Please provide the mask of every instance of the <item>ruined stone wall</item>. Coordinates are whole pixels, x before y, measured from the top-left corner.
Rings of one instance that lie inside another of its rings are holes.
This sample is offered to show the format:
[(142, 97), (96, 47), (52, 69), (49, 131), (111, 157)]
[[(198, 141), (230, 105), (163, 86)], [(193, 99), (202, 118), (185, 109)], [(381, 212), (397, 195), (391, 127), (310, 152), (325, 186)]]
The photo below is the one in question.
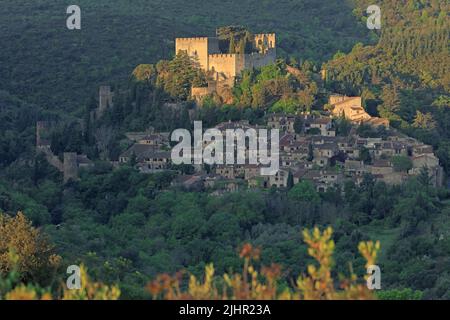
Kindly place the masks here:
[(45, 155), (46, 159), (49, 163), (51, 165), (61, 172), (64, 172), (64, 166), (63, 164), (56, 155), (54, 155), (49, 146), (38, 146), (37, 148), (37, 152)]
[(65, 152), (64, 155), (63, 170), (64, 178), (64, 182), (66, 182), (70, 179), (72, 179), (76, 180), (78, 177), (78, 171), (77, 154), (75, 153), (69, 152)]
[(191, 90), (191, 96), (197, 103), (201, 103), (203, 99), (203, 98), (214, 92), (208, 87), (192, 87)]
[(266, 54), (258, 53), (246, 54), (245, 57), (245, 64), (244, 68), (246, 69), (259, 68), (275, 62), (276, 60), (276, 54), (275, 49), (270, 49), (270, 50), (265, 53)]

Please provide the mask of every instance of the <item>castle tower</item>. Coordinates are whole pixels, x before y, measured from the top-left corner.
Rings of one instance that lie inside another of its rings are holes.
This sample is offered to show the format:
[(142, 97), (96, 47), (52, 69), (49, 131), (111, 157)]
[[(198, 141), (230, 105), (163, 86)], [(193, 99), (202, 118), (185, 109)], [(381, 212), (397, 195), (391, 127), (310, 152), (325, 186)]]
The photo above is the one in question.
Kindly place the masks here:
[(64, 182), (66, 182), (70, 179), (74, 180), (78, 179), (78, 171), (77, 154), (72, 152), (65, 152), (64, 155), (63, 171), (64, 177)]
[(255, 46), (259, 51), (259, 52), (264, 54), (271, 49), (275, 49), (276, 47), (276, 37), (275, 33), (271, 33), (269, 34), (256, 34), (254, 35), (255, 41)]
[(100, 116), (106, 110), (113, 105), (113, 100), (112, 102), (113, 97), (113, 93), (111, 91), (111, 87), (109, 86), (100, 86), (99, 93), (99, 100), (98, 115)]
[(191, 57), (192, 57), (199, 62), (201, 68), (206, 71), (209, 70), (209, 54), (215, 54), (220, 52), (219, 47), (219, 42), (217, 38), (213, 37), (195, 37), (193, 38), (175, 38), (175, 54), (179, 54), (179, 51), (184, 51)]

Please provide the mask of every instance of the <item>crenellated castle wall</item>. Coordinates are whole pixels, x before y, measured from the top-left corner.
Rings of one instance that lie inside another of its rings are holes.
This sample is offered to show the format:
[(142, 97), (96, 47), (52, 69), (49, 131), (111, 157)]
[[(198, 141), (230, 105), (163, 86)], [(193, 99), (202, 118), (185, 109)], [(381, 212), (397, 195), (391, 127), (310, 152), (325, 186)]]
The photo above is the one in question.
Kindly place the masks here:
[(245, 57), (245, 64), (244, 68), (247, 69), (255, 68), (259, 68), (275, 62), (276, 60), (276, 53), (275, 49), (270, 49), (264, 53), (258, 53), (246, 54)]
[(201, 68), (207, 71), (212, 71), (216, 72), (216, 80), (224, 80), (224, 78), (234, 78), (244, 69), (258, 68), (274, 62), (276, 58), (276, 37), (274, 33), (267, 33), (263, 34), (255, 34), (255, 46), (259, 49), (259, 53), (245, 54), (232, 54), (220, 53), (218, 37), (203, 37), (181, 38), (176, 38), (175, 43), (176, 54), (181, 50), (185, 51), (188, 55), (195, 58), (199, 63)]
[(275, 62), (276, 58), (275, 50), (270, 48), (265, 54), (261, 53), (243, 54), (215, 54), (209, 55), (209, 70), (217, 73), (218, 81), (222, 75), (228, 78), (234, 78), (246, 69), (259, 68), (267, 65), (271, 63)]

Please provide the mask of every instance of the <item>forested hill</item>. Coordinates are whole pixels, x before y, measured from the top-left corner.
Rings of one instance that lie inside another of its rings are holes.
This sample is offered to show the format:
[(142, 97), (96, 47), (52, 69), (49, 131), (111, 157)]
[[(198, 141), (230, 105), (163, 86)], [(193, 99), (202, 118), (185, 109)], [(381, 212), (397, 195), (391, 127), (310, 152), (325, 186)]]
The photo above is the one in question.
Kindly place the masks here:
[[(381, 245), (379, 264), (382, 271), (382, 287), (389, 290), (418, 290), (413, 294), (426, 299), (450, 299), (450, 190), (431, 188), (426, 171), (402, 185), (389, 186), (367, 174), (358, 186), (351, 182), (319, 194), (310, 183), (298, 183), (290, 189), (242, 190), (218, 196), (212, 193), (188, 191), (172, 185), (176, 174), (172, 171), (144, 175), (126, 163), (115, 169), (107, 160), (116, 160), (129, 146), (121, 132), (144, 130), (150, 126), (161, 132), (190, 126), (188, 107), (181, 112), (169, 102), (184, 100), (198, 71), (186, 54), (169, 61), (156, 62), (173, 54), (173, 39), (178, 36), (213, 35), (217, 26), (242, 23), (253, 32), (277, 32), (277, 53), (296, 57), (248, 72), (235, 86), (236, 106), (212, 102), (197, 114), (207, 128), (223, 121), (245, 119), (257, 125), (267, 110), (296, 111), (321, 111), (329, 93), (338, 92), (350, 95), (361, 94), (368, 113), (390, 118), (393, 126), (432, 145), (450, 174), (450, 116), (448, 78), (448, 5), (442, 0), (378, 0), (382, 13), (382, 31), (371, 31), (366, 28), (364, 14), (371, 1), (354, 0), (352, 5), (343, 0), (189, 0), (78, 0), (82, 13), (82, 31), (66, 30), (66, 3), (47, 0), (0, 0), (0, 212), (12, 217), (19, 211), (49, 236), (63, 259), (64, 266), (85, 263), (94, 279), (119, 285), (124, 299), (149, 297), (143, 287), (156, 275), (185, 269), (199, 276), (207, 263), (213, 262), (217, 273), (243, 269), (235, 250), (246, 242), (262, 248), (261, 265), (283, 265), (281, 286), (289, 286), (300, 274), (305, 274), (311, 261), (299, 236), (300, 229), (333, 226), (336, 251), (334, 276), (349, 273), (349, 266), (362, 276), (365, 263), (356, 250), (360, 241), (380, 239)], [(56, 124), (48, 136), (52, 151), (60, 156), (65, 152), (83, 153), (96, 162), (92, 170), (80, 170), (80, 180), (64, 183), (61, 173), (51, 166), (42, 154), (35, 155), (35, 120), (46, 120)], [(80, 124), (80, 119), (90, 119), (90, 112), (99, 104), (94, 97), (101, 83), (117, 84), (114, 105), (99, 119)], [(149, 70), (147, 81), (129, 81), (133, 69), (135, 76)], [(346, 136), (351, 127), (340, 119), (337, 134)], [(66, 274), (64, 270), (55, 277), (45, 277), (48, 282), (64, 283)], [(318, 65), (323, 64), (326, 80), (320, 81)], [(286, 75), (294, 66), (298, 67), (293, 77)]]
[[(434, 146), (441, 161), (448, 171), (450, 167), (450, 58), (448, 42), (450, 35), (450, 2), (435, 0), (385, 0), (377, 2), (381, 9), (382, 24), (379, 43), (371, 45), (356, 44), (349, 54), (339, 53), (325, 65), (328, 90), (353, 95), (362, 95), (368, 113), (391, 119), (392, 125), (402, 130), (406, 133)], [(365, 0), (358, 0), (354, 13), (362, 17), (371, 1)]]
[[(360, 45), (356, 46), (352, 52), (345, 57), (339, 55), (329, 64), (330, 70), (337, 80), (345, 80), (352, 83), (355, 90), (361, 89), (362, 85), (376, 84), (389, 82), (407, 85), (413, 88), (428, 88), (442, 91), (450, 89), (450, 59), (448, 41), (450, 34), (450, 20), (448, 15), (450, 11), (450, 5), (449, 1), (429, 0), (385, 0), (377, 2), (381, 10), (382, 26), (380, 32), (380, 41), (375, 45), (365, 47)], [(366, 9), (372, 2), (368, 0), (357, 0), (357, 6), (354, 12), (359, 16), (364, 16)], [(353, 72), (354, 78), (348, 77), (348, 72)], [(344, 73), (345, 68), (352, 69)], [(355, 76), (361, 73), (362, 78)], [(360, 64), (353, 65), (354, 61)]]
[(136, 65), (143, 63), (154, 63), (173, 54), (173, 39), (178, 36), (213, 35), (216, 27), (223, 25), (236, 24), (246, 25), (255, 32), (276, 32), (279, 40), (279, 53), (321, 61), (329, 59), (337, 50), (348, 51), (357, 41), (368, 42), (368, 31), (352, 13), (352, 9), (346, 1), (338, 0), (319, 1), (315, 0), (252, 0), (232, 1), (210, 0), (206, 1), (162, 0), (79, 0), (76, 4), (80, 6), (82, 17), (82, 30), (69, 31), (66, 27), (66, 3), (48, 0), (1, 0), (0, 5), (0, 88), (26, 101), (35, 103), (44, 108), (74, 110), (86, 103), (86, 98), (97, 90), (99, 84), (120, 81), (127, 78)]

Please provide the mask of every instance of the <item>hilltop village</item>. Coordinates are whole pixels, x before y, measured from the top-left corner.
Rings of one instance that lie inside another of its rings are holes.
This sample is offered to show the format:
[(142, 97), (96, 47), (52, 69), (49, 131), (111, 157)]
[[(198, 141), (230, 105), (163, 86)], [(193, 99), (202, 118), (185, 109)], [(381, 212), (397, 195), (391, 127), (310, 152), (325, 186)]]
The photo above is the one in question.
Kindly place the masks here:
[[(203, 166), (193, 166), (195, 172), (191, 174), (180, 174), (173, 184), (189, 189), (210, 189), (216, 192), (231, 192), (243, 188), (256, 188), (289, 187), (289, 184), (296, 184), (304, 180), (312, 182), (318, 192), (324, 192), (328, 189), (342, 186), (345, 181), (351, 180), (357, 184), (362, 182), (366, 174), (370, 174), (376, 179), (391, 184), (400, 184), (410, 177), (419, 175), (425, 167), (434, 186), (442, 186), (443, 172), (438, 159), (434, 154), (431, 146), (425, 145), (392, 129), (387, 129), (383, 138), (362, 138), (357, 133), (357, 126), (353, 126), (347, 136), (336, 136), (335, 120), (332, 115), (302, 115), (268, 114), (265, 128), (280, 129), (280, 169), (276, 175), (264, 176), (260, 175), (260, 167), (256, 165), (217, 165), (207, 169)], [(169, 133), (150, 132), (130, 133), (126, 135), (134, 144), (120, 156), (120, 163), (133, 162), (141, 172), (150, 173), (172, 168), (169, 138)], [(262, 127), (251, 125), (246, 121), (220, 123), (214, 127), (224, 134), (226, 129), (258, 129)]]
[[(280, 170), (273, 176), (263, 176), (258, 165), (249, 164), (239, 165), (192, 165), (182, 170), (171, 162), (170, 132), (157, 132), (151, 128), (144, 132), (126, 132), (127, 143), (130, 147), (120, 155), (119, 160), (111, 163), (115, 166), (130, 164), (138, 168), (141, 173), (152, 173), (173, 170), (177, 175), (172, 185), (192, 190), (210, 190), (215, 193), (232, 192), (244, 188), (286, 188), (303, 181), (310, 181), (320, 193), (332, 188), (338, 188), (349, 180), (359, 185), (367, 174), (388, 184), (400, 184), (410, 177), (426, 173), (434, 186), (441, 186), (444, 178), (444, 172), (431, 146), (426, 145), (391, 128), (388, 119), (373, 117), (366, 112), (362, 104), (362, 98), (334, 94), (329, 96), (328, 103), (321, 112), (294, 114), (266, 113), (264, 125), (253, 125), (244, 120), (224, 122), (214, 126), (225, 136), (225, 130), (248, 129), (280, 129), (279, 154)], [(177, 38), (175, 42), (176, 52), (185, 51), (208, 75), (207, 87), (191, 87), (191, 98), (200, 109), (202, 99), (214, 92), (220, 95), (234, 86), (236, 78), (243, 70), (261, 67), (276, 62), (276, 34), (256, 34), (250, 52), (223, 53), (219, 47), (218, 37)], [(86, 156), (73, 153), (64, 153), (63, 162), (52, 153), (49, 142), (42, 137), (48, 125), (40, 121), (37, 125), (36, 142), (38, 152), (43, 153), (50, 164), (64, 174), (64, 181), (77, 178), (79, 169), (92, 167), (93, 163)], [(96, 110), (91, 112), (91, 119), (101, 118), (102, 114), (113, 105), (113, 93), (109, 86), (101, 86), (99, 92), (99, 104)], [(349, 130), (344, 134), (337, 132), (337, 124), (343, 119), (351, 124)], [(360, 132), (359, 128), (369, 128), (377, 133), (376, 137), (368, 137)]]

